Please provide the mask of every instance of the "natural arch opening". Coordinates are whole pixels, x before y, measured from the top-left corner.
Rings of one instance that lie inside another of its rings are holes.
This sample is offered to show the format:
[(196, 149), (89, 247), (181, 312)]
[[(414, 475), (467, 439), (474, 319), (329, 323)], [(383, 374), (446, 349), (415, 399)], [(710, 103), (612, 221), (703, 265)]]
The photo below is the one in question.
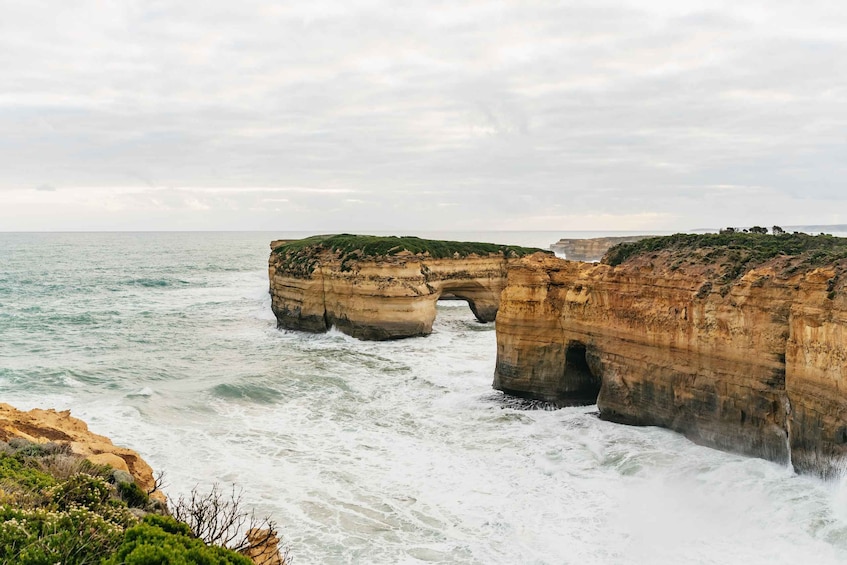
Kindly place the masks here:
[(596, 403), (600, 391), (601, 381), (598, 371), (592, 368), (588, 351), (585, 344), (575, 341), (568, 344), (565, 357), (565, 365), (558, 392), (558, 396), (563, 404), (572, 406), (591, 405)]
[(482, 323), (493, 322), (495, 319), (499, 302), (499, 296), (494, 296), (491, 290), (478, 283), (466, 283), (457, 285), (445, 284), (437, 300), (454, 300), (466, 302), (471, 311), (477, 320)]

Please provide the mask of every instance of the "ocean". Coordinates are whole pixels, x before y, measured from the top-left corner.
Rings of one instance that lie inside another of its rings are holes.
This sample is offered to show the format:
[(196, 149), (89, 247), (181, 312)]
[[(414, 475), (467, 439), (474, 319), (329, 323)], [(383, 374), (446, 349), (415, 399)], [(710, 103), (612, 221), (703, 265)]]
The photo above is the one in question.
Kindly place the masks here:
[[(242, 488), (245, 503), (276, 521), (296, 564), (744, 564), (847, 563), (847, 483), (797, 475), (787, 466), (704, 448), (664, 429), (631, 427), (600, 421), (593, 406), (543, 411), (508, 398), (491, 388), (496, 351), (494, 325), (477, 323), (464, 302), (441, 303), (432, 336), (391, 342), (361, 342), (334, 331), (319, 336), (277, 330), (268, 297), (267, 262), (269, 240), (306, 235), (302, 233), (0, 233), (0, 400), (24, 409), (39, 407), (70, 410), (94, 430), (138, 451), (156, 470), (165, 471), (166, 492), (173, 497), (217, 484)], [(548, 246), (559, 238), (614, 234), (559, 232), (420, 233), (443, 238)]]

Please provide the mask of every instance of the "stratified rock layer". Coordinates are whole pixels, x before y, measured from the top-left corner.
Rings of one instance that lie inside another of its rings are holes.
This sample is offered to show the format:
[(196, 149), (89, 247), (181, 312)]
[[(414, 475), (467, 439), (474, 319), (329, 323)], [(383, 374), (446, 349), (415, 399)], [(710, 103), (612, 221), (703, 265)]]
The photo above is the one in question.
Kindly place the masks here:
[(684, 255), (668, 250), (631, 257), (619, 266), (579, 263), (538, 255), (525, 258), (511, 268), (497, 318), (498, 353), (494, 386), (504, 392), (564, 404), (597, 403), (602, 418), (628, 424), (664, 426), (704, 444), (782, 462), (792, 461), (796, 469), (829, 475), (839, 470), (847, 448), (847, 397), (844, 377), (847, 360), (847, 305), (840, 276), (844, 270), (843, 261), (819, 267), (787, 256), (773, 258), (741, 273), (722, 260), (738, 251), (704, 249)]
[[(109, 438), (91, 432), (86, 423), (71, 416), (69, 411), (62, 411), (38, 409), (23, 412), (7, 404), (0, 403), (0, 441), (7, 441), (13, 438), (21, 438), (36, 443), (52, 442), (69, 444), (73, 453), (82, 456), (96, 464), (109, 465), (116, 469), (129, 472), (139, 486), (147, 492), (154, 491), (155, 481), (151, 467), (133, 450), (114, 445)], [(164, 495), (157, 490), (152, 496), (164, 502)]]
[(494, 322), (499, 305), (500, 294), (505, 285), (508, 264), (517, 260), (517, 254), (508, 251), (435, 258), (426, 253), (414, 253), (401, 249), (393, 249), (391, 253), (373, 256), (357, 252), (341, 252), (327, 244), (291, 251), (281, 245), (286, 242), (274, 241), (269, 262), (269, 276), (273, 310), (280, 328), (322, 333), (333, 327), (349, 335), (366, 340), (384, 340), (427, 335), (431, 333), (438, 298), (448, 295), (466, 300), (477, 319), (482, 322)]
[(561, 239), (556, 243), (550, 245), (550, 249), (558, 255), (563, 256), (569, 260), (582, 261), (599, 261), (610, 248), (616, 245), (623, 243), (636, 242), (651, 237), (646, 235), (594, 238)]

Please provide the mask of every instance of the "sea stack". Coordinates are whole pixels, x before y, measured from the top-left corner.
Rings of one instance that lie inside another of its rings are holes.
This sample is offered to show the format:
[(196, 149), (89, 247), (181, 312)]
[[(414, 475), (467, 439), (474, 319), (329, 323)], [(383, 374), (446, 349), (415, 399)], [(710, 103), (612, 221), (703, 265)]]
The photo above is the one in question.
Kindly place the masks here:
[(648, 235), (636, 235), (634, 236), (626, 236), (591, 238), (561, 239), (557, 242), (551, 245), (550, 248), (554, 253), (569, 260), (590, 262), (599, 261), (610, 248), (621, 243), (630, 243), (653, 237)]
[(269, 263), (269, 273), (272, 307), (280, 328), (322, 333), (333, 327), (356, 338), (367, 340), (384, 340), (429, 335), (436, 315), (436, 301), (446, 295), (466, 300), (479, 322), (493, 322), (496, 316), (509, 265), (524, 256), (541, 250), (493, 244), (429, 240), (412, 237), (384, 237), (341, 234), (313, 237), (301, 240), (272, 242)]

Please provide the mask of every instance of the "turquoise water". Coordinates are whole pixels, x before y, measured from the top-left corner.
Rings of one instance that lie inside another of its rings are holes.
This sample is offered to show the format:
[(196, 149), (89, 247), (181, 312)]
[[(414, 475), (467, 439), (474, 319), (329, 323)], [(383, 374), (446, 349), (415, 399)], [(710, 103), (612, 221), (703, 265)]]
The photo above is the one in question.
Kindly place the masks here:
[[(0, 400), (22, 407), (68, 408), (95, 430), (139, 451), (156, 469), (164, 470), (171, 496), (218, 482), (243, 486), (246, 501), (277, 520), (298, 564), (343, 563), (730, 564), (847, 562), (847, 489), (840, 481), (825, 483), (775, 464), (702, 448), (666, 430), (620, 426), (597, 420), (591, 407), (552, 411), (525, 410), (491, 389), (495, 352), (494, 326), (478, 324), (462, 302), (441, 305), (433, 336), (387, 343), (364, 343), (335, 332), (318, 336), (278, 331), (269, 308), (266, 266), (269, 240), (303, 234), (272, 233), (0, 234)], [(544, 246), (574, 234), (562, 233), (424, 234)]]

